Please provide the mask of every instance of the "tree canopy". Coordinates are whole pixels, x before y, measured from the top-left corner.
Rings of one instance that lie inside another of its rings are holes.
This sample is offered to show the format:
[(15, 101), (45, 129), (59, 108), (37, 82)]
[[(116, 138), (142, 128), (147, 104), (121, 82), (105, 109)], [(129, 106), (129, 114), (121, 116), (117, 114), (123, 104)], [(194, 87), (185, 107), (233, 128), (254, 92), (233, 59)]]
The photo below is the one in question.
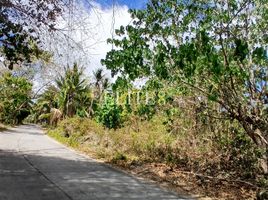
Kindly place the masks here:
[(65, 116), (71, 117), (73, 116), (78, 112), (83, 110), (85, 113), (85, 108), (83, 104), (81, 103), (89, 104), (89, 88), (87, 84), (86, 83), (86, 79), (82, 77), (83, 73), (83, 71), (79, 68), (77, 64), (74, 64), (72, 68), (68, 67), (65, 69), (65, 73), (64, 76), (59, 76), (59, 77), (56, 81), (57, 88), (59, 89), (59, 93), (58, 98), (59, 106), (63, 112), (64, 117)]
[(20, 77), (13, 76), (11, 73), (7, 73), (0, 77), (0, 122), (13, 124), (17, 124), (21, 123), (23, 119), (27, 117), (30, 114), (32, 101), (31, 103), (32, 84), (24, 78)]
[[(151, 0), (146, 10), (129, 10), (134, 23), (116, 30), (117, 38), (107, 40), (117, 47), (108, 53), (103, 63), (107, 68), (112, 70), (113, 75), (120, 74), (124, 77), (133, 80), (142, 77), (157, 77), (161, 80), (167, 80), (172, 83), (176, 83), (178, 87), (185, 87), (194, 95), (219, 104), (220, 114), (226, 116), (230, 119), (237, 120), (256, 144), (260, 146), (266, 146), (268, 137), (268, 115), (267, 111), (268, 97), (267, 66), (268, 62), (267, 53), (268, 38), (266, 33), (268, 16), (267, 2), (259, 0), (238, 0), (224, 1), (220, 0), (210, 1), (199, 0), (194, 1), (161, 0), (157, 1)], [(265, 170), (268, 171), (266, 162)]]
[(0, 56), (4, 58), (6, 64), (11, 70), (15, 64), (20, 64), (23, 62), (30, 62), (33, 56), (38, 57), (42, 52), (38, 46), (39, 41), (39, 31), (44, 29), (51, 30), (55, 30), (55, 21), (57, 17), (62, 11), (62, 2), (59, 0), (42, 0), (44, 1), (34, 0), (23, 1), (19, 0), (2, 0), (0, 3)]

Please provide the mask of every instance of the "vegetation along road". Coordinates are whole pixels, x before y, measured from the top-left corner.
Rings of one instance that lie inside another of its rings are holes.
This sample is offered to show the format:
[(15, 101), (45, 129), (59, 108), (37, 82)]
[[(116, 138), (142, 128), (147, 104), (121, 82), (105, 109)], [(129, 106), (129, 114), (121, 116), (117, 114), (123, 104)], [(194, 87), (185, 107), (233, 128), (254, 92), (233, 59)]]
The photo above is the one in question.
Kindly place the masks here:
[(139, 180), (104, 164), (98, 162), (79, 154), (54, 141), (45, 135), (41, 129), (33, 125), (25, 125), (13, 128), (0, 133), (0, 193), (0, 200), (66, 200), (75, 199), (79, 200), (104, 199), (185, 199), (162, 189), (150, 183), (146, 183), (142, 180)]

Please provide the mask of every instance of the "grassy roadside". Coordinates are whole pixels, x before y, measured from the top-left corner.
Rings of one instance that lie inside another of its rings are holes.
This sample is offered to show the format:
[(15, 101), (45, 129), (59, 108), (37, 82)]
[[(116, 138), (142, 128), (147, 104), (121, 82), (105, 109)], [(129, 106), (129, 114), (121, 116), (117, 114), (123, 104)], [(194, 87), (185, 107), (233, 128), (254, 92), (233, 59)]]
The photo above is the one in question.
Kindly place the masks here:
[[(68, 119), (62, 121), (57, 128), (48, 130), (48, 135), (68, 146), (87, 154), (96, 159), (99, 159), (141, 177), (153, 180), (161, 184), (165, 185), (182, 194), (193, 194), (198, 196), (202, 199), (210, 198), (213, 199), (254, 199), (256, 188), (253, 184), (224, 177), (222, 173), (210, 172), (211, 176), (202, 169), (206, 168), (212, 171), (215, 166), (217, 161), (213, 155), (208, 152), (215, 152), (213, 144), (206, 142), (206, 138), (204, 138), (204, 144), (196, 145), (186, 144), (191, 140), (184, 136), (176, 136), (165, 133), (164, 128), (159, 121), (158, 117), (150, 122), (141, 122), (138, 130), (132, 127), (121, 128), (116, 130), (106, 129), (90, 119), (82, 119), (77, 117)], [(202, 142), (200, 137), (198, 142)]]
[(0, 123), (0, 132), (7, 130), (7, 126), (5, 125)]

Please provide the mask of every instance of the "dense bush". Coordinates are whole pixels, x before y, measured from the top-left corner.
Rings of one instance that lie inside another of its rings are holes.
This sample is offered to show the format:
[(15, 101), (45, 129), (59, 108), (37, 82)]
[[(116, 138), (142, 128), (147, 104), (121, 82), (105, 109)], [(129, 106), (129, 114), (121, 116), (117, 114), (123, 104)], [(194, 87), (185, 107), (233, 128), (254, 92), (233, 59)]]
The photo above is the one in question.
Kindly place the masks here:
[(31, 106), (31, 94), (32, 84), (26, 79), (21, 77), (17, 77), (11, 74), (11, 73), (7, 73), (0, 77), (0, 122), (6, 123), (9, 124), (19, 124), (30, 114)]
[(137, 114), (140, 118), (141, 116), (141, 119), (148, 120), (152, 119), (152, 117), (156, 114), (156, 110), (155, 105), (151, 105), (141, 104), (137, 109)]
[(123, 111), (121, 106), (117, 105), (114, 98), (110, 96), (105, 99), (105, 100), (101, 105), (97, 112), (96, 117), (98, 122), (102, 124), (106, 127), (109, 128), (113, 128), (115, 129), (120, 127), (122, 123), (122, 115), (121, 117), (122, 111)]
[(230, 133), (227, 138), (226, 134), (222, 134), (222, 137), (218, 138), (215, 142), (218, 146), (221, 153), (221, 169), (228, 171), (236, 170), (238, 174), (239, 174), (245, 178), (254, 178), (259, 172), (258, 160), (261, 156), (262, 153), (250, 139), (241, 129), (237, 128), (231, 127)]

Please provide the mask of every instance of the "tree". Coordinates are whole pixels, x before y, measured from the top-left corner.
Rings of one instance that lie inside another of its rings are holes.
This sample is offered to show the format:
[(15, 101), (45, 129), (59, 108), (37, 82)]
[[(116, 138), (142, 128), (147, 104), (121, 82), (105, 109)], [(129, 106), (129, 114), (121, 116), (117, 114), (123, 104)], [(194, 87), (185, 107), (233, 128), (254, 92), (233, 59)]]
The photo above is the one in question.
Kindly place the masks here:
[(24, 78), (20, 77), (14, 77), (11, 73), (7, 73), (0, 77), (0, 108), (1, 106), (0, 113), (0, 121), (4, 123), (11, 124), (19, 124), (30, 114), (32, 101), (31, 103), (31, 96), (32, 84)]
[(115, 99), (111, 96), (107, 96), (105, 101), (101, 104), (97, 112), (97, 116), (96, 117), (98, 122), (104, 125), (107, 128), (112, 129), (120, 128), (118, 127), (122, 126), (122, 107), (117, 105)]
[(36, 102), (33, 107), (33, 110), (32, 114), (33, 120), (35, 123), (39, 121), (49, 123), (52, 108), (56, 108), (58, 107), (57, 96), (60, 90), (53, 85), (49, 85), (43, 93), (38, 97)]
[(57, 17), (62, 11), (62, 4), (61, 0), (42, 0), (44, 1), (32, 0), (25, 1), (17, 0), (2, 0), (0, 3), (0, 56), (4, 57), (6, 65), (11, 69), (13, 68), (14, 64), (20, 64), (25, 61), (28, 62), (32, 61), (33, 56), (36, 57), (43, 53), (38, 46), (39, 41), (39, 31), (46, 29), (50, 30), (55, 30), (55, 21)]
[(105, 77), (105, 75), (102, 68), (100, 68), (94, 71), (93, 72), (93, 76), (94, 82), (93, 84), (95, 88), (96, 98), (99, 99), (103, 93), (105, 89), (107, 89), (109, 86), (109, 79)]
[[(76, 112), (84, 106), (89, 106), (90, 101), (88, 97), (86, 101), (84, 98), (86, 98), (88, 93), (89, 93), (89, 88), (86, 83), (86, 79), (82, 78), (83, 73), (81, 69), (80, 71), (77, 64), (73, 64), (73, 68), (68, 67), (66, 68), (64, 76), (60, 76), (56, 81), (57, 88), (59, 89), (58, 99), (58, 103), (59, 107), (62, 111), (64, 116), (72, 117), (72, 116), (76, 114)], [(82, 102), (87, 105), (81, 105)], [(82, 99), (84, 100), (80, 102), (81, 98)]]
[(268, 100), (268, 65), (267, 51), (268, 37), (266, 32), (268, 16), (267, 2), (259, 0), (221, 0), (207, 1), (203, 0), (191, 1), (161, 0), (151, 0), (146, 10), (129, 10), (133, 20), (133, 24), (116, 30), (116, 34), (121, 38), (109, 39), (108, 42), (113, 43), (117, 48), (109, 52), (102, 63), (112, 70), (113, 75), (120, 73), (124, 77), (134, 80), (141, 77), (154, 77), (176, 83), (178, 87), (188, 88), (195, 96), (199, 96), (217, 104), (221, 114), (232, 120), (237, 120), (244, 129), (246, 133), (264, 153), (260, 163), (264, 173), (268, 173), (267, 147), (268, 143), (268, 112), (267, 108)]
[(88, 109), (88, 113), (90, 117), (93, 117), (94, 114), (97, 109), (98, 105), (102, 99), (102, 96), (106, 89), (110, 86), (109, 79), (105, 77), (105, 75), (102, 68), (100, 68), (93, 71), (93, 78), (94, 82), (92, 83), (93, 89), (92, 87), (93, 92), (91, 97), (91, 101), (90, 105)]

